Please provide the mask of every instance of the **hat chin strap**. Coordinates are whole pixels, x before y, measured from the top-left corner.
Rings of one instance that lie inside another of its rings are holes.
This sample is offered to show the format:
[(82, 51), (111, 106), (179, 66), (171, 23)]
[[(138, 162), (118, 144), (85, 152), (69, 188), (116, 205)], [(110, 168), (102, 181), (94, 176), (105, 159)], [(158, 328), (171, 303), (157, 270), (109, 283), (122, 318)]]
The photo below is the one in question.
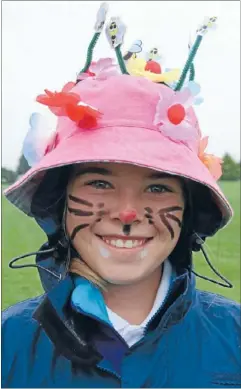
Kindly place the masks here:
[[(58, 245), (61, 245), (63, 247), (62, 243), (59, 241), (55, 247), (49, 249), (32, 252), (13, 258), (9, 263), (9, 267), (13, 269), (26, 268), (34, 267), (45, 271), (60, 281), (66, 276), (68, 272), (68, 268), (71, 258), (71, 248), (68, 241), (68, 246), (64, 245), (68, 250), (67, 254), (66, 269), (64, 274), (58, 274), (40, 265), (32, 264), (15, 265), (16, 262), (24, 258), (31, 256), (41, 255), (52, 254), (58, 250)], [(195, 237), (196, 248), (195, 251), (201, 250), (206, 261), (213, 272), (221, 279), (226, 283), (219, 282), (197, 273), (191, 268), (191, 272), (195, 275), (200, 278), (216, 284), (228, 288), (234, 288), (230, 281), (220, 274), (214, 267), (211, 263), (205, 250), (203, 246), (204, 242), (198, 234), (194, 232), (193, 237)]]
[[(65, 205), (62, 222), (63, 234), (62, 238), (58, 238), (57, 243), (51, 242), (52, 239), (48, 236), (50, 245), (53, 245), (53, 247), (49, 249), (32, 252), (22, 255), (18, 256), (14, 258), (9, 262), (9, 266), (11, 269), (28, 268), (37, 268), (45, 271), (60, 281), (67, 275), (69, 266), (71, 259), (71, 246), (66, 230), (65, 219), (66, 213), (66, 209), (67, 203)], [(59, 253), (62, 249), (67, 250), (67, 258), (66, 263), (65, 270), (63, 274), (58, 274), (40, 265), (35, 264), (31, 264), (15, 265), (16, 262), (24, 258), (31, 256)], [(214, 267), (211, 263), (205, 250), (203, 246), (205, 242), (205, 237), (203, 240), (195, 231), (191, 236), (191, 247), (192, 251), (197, 251), (201, 250), (204, 257), (207, 263), (211, 269), (219, 278), (226, 283), (219, 282), (197, 273), (191, 268), (191, 272), (195, 275), (200, 278), (224, 287), (229, 288), (234, 288), (230, 281), (220, 274)], [(189, 204), (190, 207), (190, 196), (188, 196)], [(56, 242), (56, 233), (55, 237), (54, 241)], [(76, 250), (74, 249), (77, 255)]]
[(212, 264), (208, 257), (207, 253), (204, 248), (203, 246), (205, 242), (204, 241), (197, 233), (194, 233), (192, 237), (192, 238), (196, 239), (194, 240), (195, 244), (195, 251), (197, 251), (201, 250), (204, 257), (207, 263), (213, 272), (221, 279), (226, 283), (222, 283), (217, 281), (201, 275), (197, 273), (193, 270), (190, 271), (195, 275), (200, 278), (216, 284), (227, 288), (233, 288), (233, 284), (231, 284), (231, 282), (219, 273)]
[(54, 252), (56, 249), (55, 248), (51, 248), (51, 249), (42, 250), (34, 252), (32, 252), (13, 258), (9, 263), (9, 267), (13, 269), (26, 268), (37, 268), (45, 271), (53, 276), (59, 280), (60, 280), (63, 278), (61, 274), (58, 274), (48, 269), (43, 267), (40, 265), (32, 264), (14, 265), (14, 263), (22, 259), (30, 256), (43, 255), (49, 254)]

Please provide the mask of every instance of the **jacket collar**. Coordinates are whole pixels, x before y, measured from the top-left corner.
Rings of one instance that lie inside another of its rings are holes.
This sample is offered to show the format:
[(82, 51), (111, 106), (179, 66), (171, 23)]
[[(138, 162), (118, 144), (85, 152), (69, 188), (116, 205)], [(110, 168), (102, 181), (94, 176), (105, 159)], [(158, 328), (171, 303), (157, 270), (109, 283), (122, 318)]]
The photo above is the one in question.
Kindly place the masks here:
[(102, 359), (101, 355), (93, 348), (88, 340), (88, 331), (93, 329), (93, 325), (89, 324), (80, 314), (77, 319), (70, 308), (69, 300), (74, 287), (72, 278), (69, 275), (61, 281), (50, 291), (45, 295), (43, 300), (33, 314), (33, 318), (38, 321), (45, 332), (55, 346), (59, 353), (63, 355), (74, 363), (83, 365), (96, 364)]
[(194, 302), (196, 297), (195, 280), (195, 276), (186, 269), (183, 269), (179, 274), (174, 281), (170, 292), (165, 304), (159, 312), (155, 324), (155, 319), (151, 321), (150, 326), (155, 328), (155, 325), (159, 329), (165, 330), (181, 321), (191, 308)]
[[(96, 321), (96, 318), (92, 317), (84, 312), (81, 314), (74, 311), (71, 307), (70, 298), (75, 286), (73, 279), (69, 274), (67, 277), (55, 285), (46, 295), (34, 313), (33, 317), (39, 322), (49, 337), (56, 346), (68, 359), (81, 360), (81, 363), (90, 363), (90, 361), (98, 361), (102, 358), (95, 349), (90, 341), (93, 337), (93, 333), (98, 332), (98, 337), (101, 331), (101, 327), (100, 322)], [(189, 310), (195, 297), (195, 277), (190, 275), (189, 271), (184, 268), (177, 276), (173, 282), (170, 292), (166, 301), (162, 307), (152, 320), (148, 323), (146, 331), (157, 334), (153, 336), (160, 336), (161, 332), (166, 329), (179, 322), (186, 314)], [(108, 330), (113, 331), (110, 325)]]

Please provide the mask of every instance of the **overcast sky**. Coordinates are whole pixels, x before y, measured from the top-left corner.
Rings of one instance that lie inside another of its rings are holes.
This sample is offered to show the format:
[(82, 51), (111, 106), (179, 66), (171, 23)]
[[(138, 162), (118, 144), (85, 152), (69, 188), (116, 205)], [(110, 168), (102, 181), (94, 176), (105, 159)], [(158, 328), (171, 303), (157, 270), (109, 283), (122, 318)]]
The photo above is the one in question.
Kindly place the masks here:
[[(28, 129), (28, 121), (32, 112), (37, 111), (46, 115), (51, 123), (55, 123), (56, 119), (46, 108), (35, 102), (35, 97), (46, 89), (59, 91), (67, 81), (74, 81), (76, 74), (84, 64), (88, 45), (92, 37), (97, 12), (101, 1), (3, 1), (2, 6), (2, 86), (2, 165), (11, 168), (15, 168), (21, 153), (22, 142)], [(135, 39), (142, 39), (144, 51), (157, 46), (165, 57), (166, 67), (182, 67), (186, 60), (189, 33), (194, 31), (205, 16), (218, 16), (218, 30), (209, 32), (204, 38), (195, 60), (196, 72), (196, 81), (201, 84), (201, 93), (205, 103), (196, 109), (203, 134), (211, 136), (208, 151), (220, 156), (227, 152), (231, 153), (236, 160), (240, 160), (240, 1), (109, 1), (109, 10), (108, 17), (119, 15), (127, 26), (127, 30), (123, 51), (129, 47)], [(103, 32), (96, 47), (94, 59), (114, 56)]]

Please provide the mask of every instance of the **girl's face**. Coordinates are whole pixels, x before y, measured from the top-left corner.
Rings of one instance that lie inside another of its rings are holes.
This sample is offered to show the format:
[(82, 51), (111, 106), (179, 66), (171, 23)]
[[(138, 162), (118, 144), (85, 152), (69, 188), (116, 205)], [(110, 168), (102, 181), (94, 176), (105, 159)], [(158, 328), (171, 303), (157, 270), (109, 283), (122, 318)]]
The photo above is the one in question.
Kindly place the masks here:
[(108, 163), (92, 163), (76, 166), (74, 175), (68, 186), (68, 192), (66, 222), (67, 232), (75, 248), (83, 260), (98, 274), (105, 280), (113, 284), (131, 284), (145, 279), (160, 269), (160, 265), (169, 255), (176, 245), (180, 234), (184, 209), (184, 201), (182, 188), (180, 180), (172, 176), (149, 169), (126, 164)]

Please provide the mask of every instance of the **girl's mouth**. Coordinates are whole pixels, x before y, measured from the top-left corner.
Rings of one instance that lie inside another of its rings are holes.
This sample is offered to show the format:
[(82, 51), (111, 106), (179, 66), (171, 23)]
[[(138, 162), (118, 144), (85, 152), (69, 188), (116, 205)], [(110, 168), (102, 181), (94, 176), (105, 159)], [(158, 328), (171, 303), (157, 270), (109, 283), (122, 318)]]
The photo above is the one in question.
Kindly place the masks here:
[(109, 246), (120, 249), (126, 249), (143, 248), (149, 241), (153, 239), (154, 238), (131, 238), (133, 239), (127, 238), (123, 238), (125, 239), (118, 237), (102, 236), (96, 235)]

